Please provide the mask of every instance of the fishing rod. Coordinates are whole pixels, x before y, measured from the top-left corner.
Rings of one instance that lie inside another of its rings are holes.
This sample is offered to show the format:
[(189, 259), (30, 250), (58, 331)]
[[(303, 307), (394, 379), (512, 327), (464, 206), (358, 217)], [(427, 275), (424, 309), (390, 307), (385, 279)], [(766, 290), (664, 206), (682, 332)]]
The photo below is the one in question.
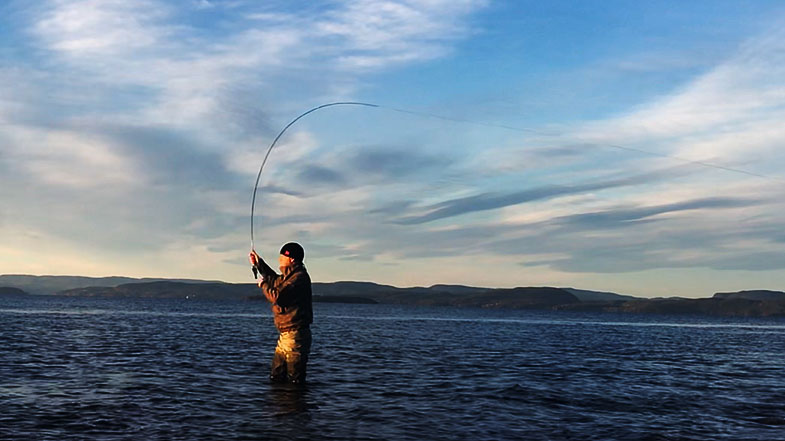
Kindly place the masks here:
[[(250, 216), (250, 226), (251, 248), (255, 253), (254, 228), (254, 221), (255, 201), (258, 189), (260, 178), (270, 155), (277, 142), (286, 131), (299, 120), (309, 114), (321, 109), (334, 106), (350, 105), (357, 106), (372, 107), (377, 108), (381, 106), (369, 103), (347, 101), (345, 102), (333, 102), (317, 106), (310, 109), (296, 117), (283, 128), (274, 139), (268, 148), (261, 165), (255, 181), (253, 192)], [(255, 278), (257, 278), (257, 268), (253, 265), (252, 270)]]

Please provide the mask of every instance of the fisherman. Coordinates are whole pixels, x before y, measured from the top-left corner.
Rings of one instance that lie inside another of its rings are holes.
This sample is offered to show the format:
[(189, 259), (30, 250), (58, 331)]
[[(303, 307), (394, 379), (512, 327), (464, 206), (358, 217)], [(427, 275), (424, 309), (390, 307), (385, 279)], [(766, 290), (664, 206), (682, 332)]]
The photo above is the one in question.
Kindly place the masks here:
[(268, 301), (272, 304), (275, 324), (280, 334), (272, 362), (270, 380), (274, 382), (289, 382), (295, 384), (304, 384), (306, 379), (306, 366), (312, 341), (310, 326), (313, 320), (311, 280), (303, 264), (304, 250), (299, 244), (290, 241), (281, 248), (279, 258), (279, 267), (282, 274), (278, 275), (253, 249), (249, 256), (250, 263), (261, 273), (261, 279), (258, 283)]

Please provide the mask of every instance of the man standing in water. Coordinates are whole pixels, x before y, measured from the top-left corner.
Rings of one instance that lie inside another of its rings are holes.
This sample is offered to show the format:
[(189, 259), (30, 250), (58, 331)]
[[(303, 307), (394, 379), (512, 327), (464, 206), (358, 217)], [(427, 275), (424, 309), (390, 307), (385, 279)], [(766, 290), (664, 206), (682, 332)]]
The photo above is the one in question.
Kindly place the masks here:
[(273, 382), (289, 382), (295, 384), (304, 384), (306, 377), (306, 367), (312, 340), (310, 328), (313, 318), (311, 280), (303, 264), (304, 250), (299, 244), (290, 241), (281, 248), (279, 258), (279, 266), (282, 274), (278, 275), (254, 250), (249, 255), (250, 263), (261, 273), (261, 281), (257, 283), (272, 306), (275, 324), (280, 334), (272, 363), (270, 378)]

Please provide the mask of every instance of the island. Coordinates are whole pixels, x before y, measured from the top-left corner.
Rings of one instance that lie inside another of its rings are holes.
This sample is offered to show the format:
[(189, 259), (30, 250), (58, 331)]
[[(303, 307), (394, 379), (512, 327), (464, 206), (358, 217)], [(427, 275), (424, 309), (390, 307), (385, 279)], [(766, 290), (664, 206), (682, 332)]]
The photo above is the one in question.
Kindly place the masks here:
[(0, 286), (0, 297), (23, 296), (28, 296), (29, 294), (23, 290), (15, 287)]

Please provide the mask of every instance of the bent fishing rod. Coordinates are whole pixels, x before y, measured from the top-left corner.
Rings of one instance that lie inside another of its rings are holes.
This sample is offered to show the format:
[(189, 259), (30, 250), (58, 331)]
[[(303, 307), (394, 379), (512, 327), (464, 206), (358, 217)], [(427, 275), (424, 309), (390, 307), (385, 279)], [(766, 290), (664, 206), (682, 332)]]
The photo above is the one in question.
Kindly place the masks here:
[[(262, 162), (254, 185), (250, 216), (250, 228), (251, 248), (255, 253), (254, 226), (254, 219), (255, 203), (259, 182), (265, 166), (272, 151), (278, 141), (287, 130), (298, 121), (309, 114), (321, 109), (334, 106), (339, 106), (348, 105), (370, 107), (379, 108), (379, 105), (368, 103), (347, 101), (345, 102), (333, 102), (317, 106), (310, 109), (296, 117), (283, 128), (274, 139), (268, 148)], [(252, 266), (254, 278), (258, 278), (258, 271), (256, 267)]]

